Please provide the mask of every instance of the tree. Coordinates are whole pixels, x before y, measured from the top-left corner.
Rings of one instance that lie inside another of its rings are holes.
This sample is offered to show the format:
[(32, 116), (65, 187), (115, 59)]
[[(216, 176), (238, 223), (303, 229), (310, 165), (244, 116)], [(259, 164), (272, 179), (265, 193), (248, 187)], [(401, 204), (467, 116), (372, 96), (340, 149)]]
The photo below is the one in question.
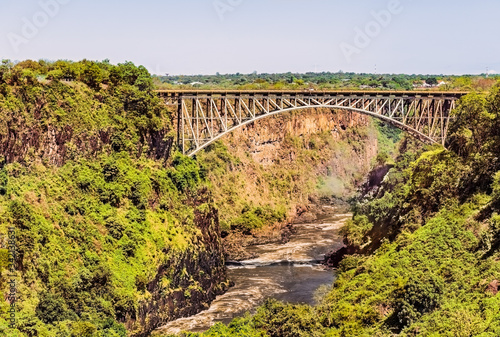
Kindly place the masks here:
[(80, 79), (90, 87), (94, 89), (99, 89), (100, 85), (104, 79), (105, 77), (102, 70), (101, 69), (95, 62), (88, 62), (88, 61), (84, 63), (84, 65), (83, 72)]
[[(491, 137), (491, 132), (495, 131), (491, 129), (492, 123), (496, 116), (487, 110), (487, 101), (484, 95), (473, 92), (465, 96), (461, 99), (457, 108), (453, 113), (457, 118), (451, 126), (450, 131), (450, 148), (460, 155), (467, 158), (472, 154), (482, 149)], [(489, 108), (494, 107), (494, 100), (490, 100)]]
[(436, 86), (438, 83), (437, 79), (434, 77), (430, 77), (425, 80), (426, 84), (433, 86)]
[(76, 315), (72, 312), (67, 309), (66, 302), (62, 297), (52, 293), (46, 292), (41, 294), (39, 303), (36, 308), (36, 313), (39, 318), (45, 323), (53, 323), (59, 321), (63, 321), (67, 319), (75, 319)]

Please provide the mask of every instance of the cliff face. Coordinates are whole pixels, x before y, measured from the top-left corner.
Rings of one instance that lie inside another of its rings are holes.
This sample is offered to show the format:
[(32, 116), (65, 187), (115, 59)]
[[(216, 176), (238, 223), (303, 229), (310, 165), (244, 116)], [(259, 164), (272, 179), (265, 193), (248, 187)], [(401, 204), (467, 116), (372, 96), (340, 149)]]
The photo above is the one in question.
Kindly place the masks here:
[[(373, 128), (369, 117), (356, 113), (344, 111), (332, 111), (328, 109), (311, 109), (267, 118), (235, 131), (225, 142), (238, 157), (243, 157), (246, 152), (250, 153), (252, 160), (265, 167), (276, 165), (293, 165), (302, 151), (315, 151), (319, 156), (319, 166), (315, 168), (315, 174), (334, 176), (351, 181), (353, 174), (364, 175), (369, 171), (372, 159), (377, 155), (378, 143), (375, 130)], [(303, 144), (292, 144), (286, 141), (293, 138)], [(319, 136), (326, 141), (322, 143), (318, 140)], [(289, 145), (303, 145), (298, 147), (293, 147)]]
[(91, 88), (80, 82), (64, 82), (56, 81), (46, 82), (21, 80), (17, 83), (3, 84), (0, 77), (0, 154), (6, 163), (18, 162), (24, 164), (40, 162), (61, 167), (66, 161), (80, 157), (91, 158), (102, 152), (108, 153), (125, 150), (140, 156), (145, 152), (150, 159), (167, 159), (174, 140), (168, 134), (172, 129), (170, 113), (164, 103), (154, 92), (142, 91), (134, 87), (117, 85), (98, 88)]
[[(113, 146), (113, 138), (115, 131), (112, 127), (91, 132), (75, 132), (72, 125), (61, 126), (47, 125), (40, 122), (33, 126), (28, 126), (19, 121), (9, 121), (3, 133), (0, 133), (0, 154), (4, 159), (6, 163), (27, 163), (35, 161), (41, 161), (50, 165), (61, 166), (67, 161), (79, 156), (94, 157), (103, 151), (109, 152), (109, 147)], [(137, 149), (139, 157), (144, 150), (148, 157), (160, 160), (167, 159), (173, 144), (173, 139), (166, 136), (169, 130), (148, 130), (141, 133)]]
[[(230, 259), (239, 260), (247, 257), (241, 249), (242, 245), (263, 242), (282, 240), (282, 226), (301, 216), (311, 221), (318, 198), (332, 199), (331, 197), (346, 199), (354, 195), (358, 187), (364, 180), (378, 151), (378, 132), (369, 117), (344, 111), (333, 111), (325, 109), (292, 112), (262, 119), (237, 130), (222, 139), (223, 148), (217, 145), (210, 150), (199, 154), (197, 159), (209, 168), (208, 177), (212, 184), (213, 196), (220, 215), (223, 234), (229, 234), (224, 238)], [(249, 236), (233, 234), (234, 230), (253, 234)]]

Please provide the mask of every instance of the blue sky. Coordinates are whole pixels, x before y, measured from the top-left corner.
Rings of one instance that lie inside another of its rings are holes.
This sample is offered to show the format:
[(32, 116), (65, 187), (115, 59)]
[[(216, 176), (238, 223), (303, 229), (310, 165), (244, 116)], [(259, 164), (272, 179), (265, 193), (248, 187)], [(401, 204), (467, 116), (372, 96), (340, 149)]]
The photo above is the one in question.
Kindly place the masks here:
[(160, 0), (133, 1), (129, 0), (1, 0), (0, 25), (0, 58), (13, 60), (34, 59), (62, 59), (79, 60), (85, 58), (95, 60), (109, 59), (113, 63), (129, 61), (146, 66), (154, 74), (209, 74), (220, 73), (336, 71), (424, 74), (471, 74), (500, 71), (500, 19), (500, 0), (351, 0), (186, 0), (182, 1)]

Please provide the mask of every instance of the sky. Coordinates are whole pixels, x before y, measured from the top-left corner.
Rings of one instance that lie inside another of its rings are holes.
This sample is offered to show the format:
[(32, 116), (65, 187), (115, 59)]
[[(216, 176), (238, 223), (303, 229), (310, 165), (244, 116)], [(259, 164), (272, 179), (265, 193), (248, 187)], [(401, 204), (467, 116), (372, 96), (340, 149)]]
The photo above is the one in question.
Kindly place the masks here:
[(496, 0), (204, 0), (170, 0), (0, 0), (0, 59), (20, 60), (31, 59), (103, 60), (108, 59), (114, 64), (130, 61), (147, 67), (151, 73), (161, 75), (233, 73), (267, 73), (325, 71), (338, 72), (429, 74), (474, 74), (500, 72), (500, 1)]

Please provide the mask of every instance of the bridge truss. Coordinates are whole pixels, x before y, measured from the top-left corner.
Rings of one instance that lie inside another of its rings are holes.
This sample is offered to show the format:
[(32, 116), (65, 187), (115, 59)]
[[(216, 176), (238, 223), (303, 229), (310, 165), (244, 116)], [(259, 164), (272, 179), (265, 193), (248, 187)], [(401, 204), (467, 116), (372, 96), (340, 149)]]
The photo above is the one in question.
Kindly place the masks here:
[(288, 111), (321, 108), (352, 111), (371, 116), (404, 130), (425, 143), (441, 143), (444, 147), (451, 117), (450, 112), (455, 108), (456, 101), (466, 93), (434, 92), (396, 92), (392, 91), (354, 92), (339, 91), (333, 92), (311, 91), (304, 92), (292, 91), (158, 91), (159, 95), (164, 98), (167, 105), (175, 106), (177, 110), (177, 142), (183, 153), (192, 156), (218, 139), (240, 127), (266, 117)]

